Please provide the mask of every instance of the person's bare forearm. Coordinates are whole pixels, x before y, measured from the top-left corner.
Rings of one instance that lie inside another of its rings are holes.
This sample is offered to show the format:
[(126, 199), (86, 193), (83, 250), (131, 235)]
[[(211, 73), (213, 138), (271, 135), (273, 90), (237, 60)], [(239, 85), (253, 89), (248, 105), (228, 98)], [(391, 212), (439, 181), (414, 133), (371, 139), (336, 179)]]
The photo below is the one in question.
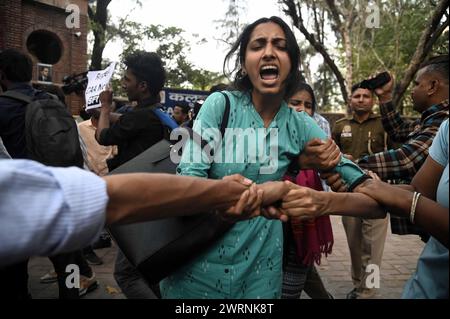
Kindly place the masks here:
[(97, 130), (96, 129), (95, 137), (98, 142), (100, 142), (100, 136), (102, 131), (110, 127), (110, 112), (107, 111), (102, 109), (100, 113)]
[(217, 180), (212, 180), (166, 174), (154, 174), (138, 173), (136, 174), (122, 174), (104, 177), (106, 182), (109, 199), (106, 219), (108, 224), (134, 222), (175, 216), (186, 215), (213, 210), (223, 210), (228, 208), (238, 201), (241, 195), (247, 187), (235, 181)]
[(101, 104), (100, 113), (100, 117), (98, 123), (98, 125), (95, 136), (96, 140), (101, 144), (100, 141), (100, 137), (103, 130), (109, 128), (111, 123), (110, 120), (112, 101), (112, 91), (109, 89), (106, 90), (100, 93), (99, 98)]
[[(371, 196), (387, 209), (390, 213), (401, 217), (410, 218), (411, 208), (414, 191), (421, 191), (412, 185), (391, 185), (381, 182), (375, 182), (370, 184), (366, 184), (366, 188), (360, 188), (364, 193)], [(444, 245), (448, 248), (449, 220), (448, 208), (442, 206), (436, 202), (422, 195), (418, 200), (415, 212), (414, 223), (420, 226), (426, 231), (436, 238)]]
[(117, 122), (118, 120), (122, 115), (123, 114), (117, 113), (110, 113), (109, 118), (110, 123), (113, 124)]
[(351, 193), (341, 193), (318, 191), (290, 183), (291, 190), (283, 199), (282, 208), (288, 216), (292, 217), (309, 218), (316, 218), (323, 215), (334, 215), (349, 216), (365, 218), (383, 218), (387, 215), (381, 206), (372, 198), (363, 194)]
[(268, 206), (274, 204), (275, 204), (279, 201), (288, 193), (290, 189), (288, 185), (284, 182), (280, 181), (270, 181), (272, 182), (268, 182), (261, 184), (257, 186), (264, 191), (262, 206)]
[(438, 240), (448, 249), (449, 245), (449, 209), (440, 205), (436, 202), (427, 198), (428, 197), (420, 196), (416, 209), (415, 217), (414, 219), (416, 224), (422, 227), (426, 231)]
[(328, 203), (327, 214), (331, 215), (335, 215), (348, 216), (372, 219), (381, 218), (386, 218), (386, 212), (383, 207), (379, 205), (377, 201), (370, 197), (366, 195), (359, 193), (343, 193), (327, 192), (323, 192), (323, 196), (328, 197)]
[[(414, 224), (418, 225), (431, 235), (440, 241), (444, 246), (448, 248), (449, 232), (449, 219), (448, 208), (442, 206), (436, 202), (424, 196), (420, 196), (417, 202), (414, 218)], [(390, 201), (386, 200), (382, 200), (380, 201), (389, 211), (392, 214), (410, 219), (412, 200), (413, 202), (413, 192), (402, 189), (396, 185), (393, 189), (397, 188), (397, 192), (390, 189), (393, 195)]]

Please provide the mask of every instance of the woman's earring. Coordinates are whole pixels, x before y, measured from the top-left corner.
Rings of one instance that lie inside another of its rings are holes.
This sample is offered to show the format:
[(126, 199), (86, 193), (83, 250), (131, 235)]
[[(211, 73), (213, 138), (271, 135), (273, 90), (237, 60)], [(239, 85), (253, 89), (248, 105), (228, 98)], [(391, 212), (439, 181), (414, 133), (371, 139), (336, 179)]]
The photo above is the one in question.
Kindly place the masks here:
[(241, 76), (242, 78), (246, 76), (247, 74), (247, 73), (243, 68), (241, 71)]

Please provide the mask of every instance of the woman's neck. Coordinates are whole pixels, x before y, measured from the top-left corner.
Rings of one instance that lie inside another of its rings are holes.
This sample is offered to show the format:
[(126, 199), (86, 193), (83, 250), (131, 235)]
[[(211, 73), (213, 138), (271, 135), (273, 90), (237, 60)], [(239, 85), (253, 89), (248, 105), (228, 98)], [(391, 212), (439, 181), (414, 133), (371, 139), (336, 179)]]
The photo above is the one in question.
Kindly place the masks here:
[(267, 95), (255, 94), (255, 92), (252, 92), (252, 102), (257, 112), (258, 112), (264, 123), (264, 127), (268, 127), (278, 112), (281, 106), (283, 99), (283, 95), (282, 93), (275, 95)]

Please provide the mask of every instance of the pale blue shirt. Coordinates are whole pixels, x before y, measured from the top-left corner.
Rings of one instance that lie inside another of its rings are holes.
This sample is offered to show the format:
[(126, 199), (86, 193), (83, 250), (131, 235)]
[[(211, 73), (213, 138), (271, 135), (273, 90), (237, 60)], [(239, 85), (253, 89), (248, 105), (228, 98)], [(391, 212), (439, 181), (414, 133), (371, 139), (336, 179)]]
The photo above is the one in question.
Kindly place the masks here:
[[(328, 138), (331, 138), (331, 130), (329, 122), (322, 116), (318, 113), (316, 111), (313, 115), (314, 120), (316, 121), (318, 125), (326, 134)], [(327, 185), (326, 181), (321, 179), (321, 181), (322, 187), (324, 191), (330, 191), (330, 187)]]
[(33, 161), (25, 160), (14, 160), (0, 159), (0, 267), (18, 262), (35, 255), (47, 256), (66, 251), (73, 251), (86, 246), (97, 238), (104, 227), (106, 206), (108, 201), (105, 181), (94, 174), (75, 167), (67, 168), (60, 168), (48, 167)]
[[(433, 237), (430, 237), (422, 252), (417, 264), (417, 269), (406, 285), (402, 297), (408, 299), (448, 299), (449, 295), (449, 258), (448, 249)], [(439, 204), (445, 207), (449, 208), (449, 145), (448, 141), (449, 137), (449, 122), (447, 118), (442, 124), (434, 140), (429, 152), (429, 156), (444, 168), (437, 190), (436, 199)]]
[(322, 116), (318, 113), (316, 111), (313, 115), (314, 120), (316, 121), (319, 126), (326, 134), (328, 138), (331, 138), (331, 130), (329, 122)]

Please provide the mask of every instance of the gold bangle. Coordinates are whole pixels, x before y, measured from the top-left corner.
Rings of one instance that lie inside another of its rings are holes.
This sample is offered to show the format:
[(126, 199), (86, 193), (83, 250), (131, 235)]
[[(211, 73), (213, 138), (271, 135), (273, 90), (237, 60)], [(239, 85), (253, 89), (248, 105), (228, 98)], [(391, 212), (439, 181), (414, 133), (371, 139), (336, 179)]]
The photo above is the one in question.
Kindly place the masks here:
[(414, 192), (413, 197), (412, 204), (411, 202), (410, 216), (410, 220), (412, 224), (414, 224), (415, 214), (417, 205), (419, 198), (421, 195), (422, 194), (418, 192)]

